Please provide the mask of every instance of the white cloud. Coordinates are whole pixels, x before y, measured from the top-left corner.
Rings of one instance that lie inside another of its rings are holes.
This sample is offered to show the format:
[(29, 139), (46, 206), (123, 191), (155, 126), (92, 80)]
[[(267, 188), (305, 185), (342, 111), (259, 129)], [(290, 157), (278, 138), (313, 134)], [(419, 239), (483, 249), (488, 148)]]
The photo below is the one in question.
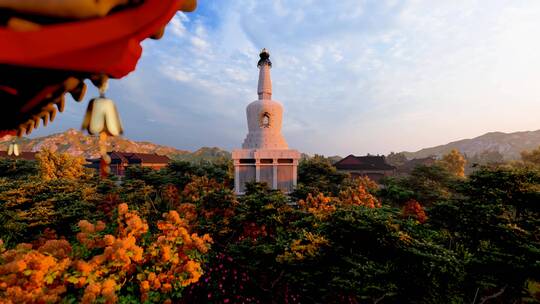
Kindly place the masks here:
[(164, 71), (166, 75), (174, 79), (175, 80), (182, 82), (187, 82), (192, 80), (193, 78), (190, 74), (180, 69), (171, 69), (169, 68)]
[(186, 28), (184, 24), (185, 23), (189, 22), (189, 19), (186, 14), (182, 13), (183, 12), (178, 12), (173, 18), (170, 22), (168, 26), (173, 34), (179, 37), (184, 37), (186, 34)]
[(191, 42), (195, 48), (199, 51), (205, 51), (208, 49), (209, 45), (209, 43), (203, 39), (199, 37), (192, 37), (191, 40)]

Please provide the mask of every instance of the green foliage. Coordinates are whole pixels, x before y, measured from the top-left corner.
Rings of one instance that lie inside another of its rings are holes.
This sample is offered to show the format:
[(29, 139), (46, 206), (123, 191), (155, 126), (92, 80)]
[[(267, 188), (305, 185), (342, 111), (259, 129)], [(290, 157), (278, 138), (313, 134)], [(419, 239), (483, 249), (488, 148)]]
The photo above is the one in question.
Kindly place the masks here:
[[(208, 233), (212, 235), (217, 246), (222, 246), (230, 241), (231, 235), (235, 230), (234, 227), (235, 223), (232, 222), (232, 218), (237, 210), (239, 202), (234, 194), (233, 190), (226, 187), (222, 184), (218, 184), (209, 189), (202, 189), (191, 203), (195, 205), (198, 218), (198, 226), (201, 232)], [(193, 193), (189, 191), (187, 186), (183, 192), (184, 197), (183, 200), (189, 200), (189, 196)]]
[(540, 173), (540, 169), (531, 169), (520, 167), (485, 167), (470, 176), (469, 180), (465, 185), (463, 192), (472, 199), (479, 200), (486, 203), (496, 203), (503, 204), (513, 210), (508, 210), (511, 214), (510, 216), (514, 219), (523, 220), (539, 218), (540, 212)]
[(38, 170), (37, 166), (36, 161), (32, 161), (20, 159), (0, 159), (0, 177), (4, 177), (12, 179), (19, 179), (28, 177), (34, 175), (38, 174)]
[(436, 165), (430, 166), (419, 166), (415, 168), (409, 176), (398, 178), (387, 178), (382, 180), (383, 186), (380, 193), (383, 200), (391, 204), (399, 206), (411, 199), (417, 200), (426, 206), (438, 201), (449, 199), (453, 194), (459, 182), (456, 178), (443, 167)]
[(11, 243), (31, 240), (46, 228), (51, 228), (63, 233), (68, 233), (73, 225), (77, 223), (79, 219), (84, 218), (93, 219), (102, 215), (96, 209), (96, 204), (99, 199), (95, 186), (84, 181), (79, 181), (60, 179), (45, 181), (35, 178), (16, 181), (5, 179), (0, 179), (0, 217), (3, 223), (0, 227), (0, 239)]
[(332, 290), (340, 290), (341, 294), (353, 295), (357, 299), (373, 301), (383, 298), (385, 303), (432, 303), (444, 299), (449, 302), (462, 302), (457, 287), (463, 276), (462, 266), (455, 253), (442, 247), (426, 236), (422, 226), (417, 225), (414, 221), (401, 221), (393, 209), (378, 208), (372, 209), (354, 206), (337, 210), (323, 226), (326, 238), (333, 241), (324, 260), (318, 263), (324, 267), (328, 267), (328, 271), (323, 271), (324, 275), (322, 279), (328, 281), (317, 285), (329, 287), (321, 296), (329, 296)]
[(191, 176), (205, 176), (209, 178), (228, 185), (233, 185), (233, 167), (231, 161), (226, 160), (222, 161), (194, 163), (185, 161), (173, 161), (165, 168), (158, 171), (147, 168), (134, 166), (126, 168), (126, 180), (143, 180), (146, 184), (158, 187), (168, 184), (172, 184), (181, 189), (187, 185), (191, 180)]
[(538, 172), (520, 168), (484, 167), (472, 174), (460, 189), (461, 197), (457, 197), (452, 200), (435, 204), (429, 212), (429, 221), (434, 229), (448, 231), (447, 243), (449, 247), (462, 250), (468, 254), (465, 263), (467, 276), (464, 285), (468, 294), (473, 294), (478, 289), (480, 296), (484, 298), (503, 290), (499, 297), (504, 302), (510, 302), (521, 297), (526, 287), (526, 282), (531, 279), (538, 281), (540, 277), (540, 220), (539, 203), (540, 193), (540, 176)]
[(125, 171), (125, 180), (129, 181), (134, 180), (138, 180), (143, 181), (147, 184), (152, 185), (159, 185), (166, 182), (164, 177), (163, 170), (155, 170), (151, 168), (147, 167), (139, 166), (128, 166)]
[(384, 203), (396, 206), (401, 206), (406, 202), (414, 198), (416, 195), (415, 191), (411, 190), (408, 185), (408, 178), (400, 178), (386, 177), (381, 180), (383, 187), (379, 191), (379, 196), (382, 197)]
[[(10, 245), (23, 241), (31, 241), (45, 228), (53, 228), (70, 239), (71, 226), (81, 219), (109, 219), (111, 210), (121, 202), (125, 202), (147, 219), (150, 226), (149, 237), (157, 231), (155, 225), (163, 213), (171, 209), (177, 210), (192, 230), (200, 234), (210, 233), (214, 241), (208, 264), (203, 267), (206, 273), (198, 282), (183, 292), (182, 301), (189, 303), (249, 302), (254, 303), (465, 303), (488, 301), (503, 303), (534, 301), (540, 280), (540, 173), (534, 166), (498, 166), (480, 167), (467, 178), (458, 178), (439, 165), (417, 167), (410, 176), (385, 179), (380, 190), (365, 195), (376, 195), (383, 205), (332, 204), (331, 208), (324, 209), (326, 216), (317, 216), (297, 202), (310, 194), (324, 193), (328, 201), (352, 199), (351, 180), (339, 172), (325, 158), (317, 156), (301, 162), (299, 169), (299, 187), (292, 197), (258, 183), (248, 184), (246, 194), (238, 197), (232, 193), (232, 163), (193, 163), (178, 161), (159, 171), (131, 166), (124, 181), (88, 179), (44, 181), (31, 176), (23, 179), (0, 178), (0, 237)], [(427, 215), (423, 220), (401, 214), (399, 207), (412, 199), (425, 206)], [(134, 288), (134, 296), (127, 294), (119, 299), (128, 304), (139, 298)]]
[(305, 199), (309, 193), (316, 193), (321, 192), (328, 194), (337, 195), (341, 189), (341, 185), (346, 180), (347, 175), (337, 171), (335, 167), (331, 164), (329, 160), (319, 155), (315, 155), (314, 157), (301, 160), (298, 167), (298, 186), (292, 196), (298, 199)]
[[(270, 190), (261, 184), (249, 184), (245, 195), (239, 199), (232, 217), (228, 242), (214, 247), (218, 254), (233, 257), (224, 272), (246, 272), (250, 280), (244, 284), (225, 280), (219, 275), (205, 278), (205, 284), (198, 284), (194, 293), (200, 296), (211, 293), (218, 303), (228, 295), (220, 294), (221, 290), (235, 290), (235, 295), (243, 299), (252, 297), (254, 290), (258, 300), (264, 303), (275, 302), (314, 303), (371, 302), (382, 298), (384, 303), (419, 302), (427, 303), (442, 299), (457, 303), (462, 300), (458, 287), (464, 276), (463, 265), (455, 253), (438, 243), (440, 236), (414, 221), (401, 219), (397, 210), (386, 208), (369, 208), (362, 206), (340, 206), (328, 219), (320, 219), (296, 209), (282, 193)], [(223, 266), (224, 262), (216, 257), (215, 264), (209, 264), (210, 268)]]
[(147, 184), (141, 180), (128, 180), (118, 188), (117, 192), (120, 202), (128, 202), (131, 207), (144, 217), (148, 218), (149, 222), (156, 222), (160, 217), (162, 212), (167, 210), (157, 208), (157, 206), (161, 202), (156, 190), (153, 186)]

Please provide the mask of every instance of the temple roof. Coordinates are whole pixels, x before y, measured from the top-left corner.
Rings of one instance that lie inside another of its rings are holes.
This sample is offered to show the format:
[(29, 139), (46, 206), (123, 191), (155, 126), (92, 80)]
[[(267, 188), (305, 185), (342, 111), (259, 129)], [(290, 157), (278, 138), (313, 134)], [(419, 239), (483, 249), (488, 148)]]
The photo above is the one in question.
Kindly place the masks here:
[(375, 155), (359, 156), (350, 155), (335, 163), (334, 166), (339, 170), (392, 170), (396, 169), (396, 167), (389, 165), (386, 161), (384, 156), (373, 156)]
[(0, 151), (0, 158), (18, 159), (31, 160), (36, 160), (36, 156), (37, 152), (25, 152), (27, 151), (19, 152), (21, 153), (17, 156), (12, 155), (8, 155), (7, 151)]
[[(139, 164), (143, 163), (148, 164), (165, 164), (170, 162), (170, 158), (166, 156), (162, 155), (147, 153), (125, 152), (112, 151), (108, 153), (111, 158), (111, 164), (118, 164), (122, 163), (127, 164)], [(87, 161), (94, 162), (99, 162), (100, 158), (96, 159), (90, 159)]]

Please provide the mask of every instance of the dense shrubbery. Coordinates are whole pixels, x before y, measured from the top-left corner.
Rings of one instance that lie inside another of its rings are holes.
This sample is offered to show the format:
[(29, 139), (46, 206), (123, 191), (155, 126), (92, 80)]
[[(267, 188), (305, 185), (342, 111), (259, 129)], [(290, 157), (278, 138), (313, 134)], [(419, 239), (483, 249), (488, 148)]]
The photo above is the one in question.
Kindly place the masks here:
[[(40, 180), (30, 174), (4, 171), (0, 186), (0, 237), (6, 242), (0, 261), (0, 298), (7, 299), (22, 295), (29, 303), (38, 296), (53, 301), (60, 299), (78, 301), (160, 302), (169, 299), (186, 303), (504, 303), (540, 301), (540, 171), (531, 167), (482, 167), (466, 179), (448, 172), (443, 166), (419, 167), (408, 177), (388, 179), (379, 187), (366, 179), (352, 180), (336, 171), (321, 157), (302, 162), (299, 170), (300, 184), (293, 196), (289, 197), (258, 184), (249, 184), (246, 195), (238, 197), (233, 194), (230, 163), (194, 165), (178, 161), (160, 172), (132, 167), (123, 183), (91, 178)], [(47, 228), (55, 229), (61, 237), (56, 237)], [(210, 236), (213, 241), (211, 250), (207, 252)], [(31, 241), (32, 246), (18, 244)]]
[(146, 167), (128, 167), (126, 174), (126, 178), (129, 180), (142, 180), (147, 184), (156, 187), (160, 187), (164, 185), (171, 184), (181, 189), (190, 182), (193, 176), (204, 176), (226, 185), (233, 185), (233, 168), (231, 162), (221, 161), (216, 163), (202, 162), (196, 164), (185, 161), (172, 161), (165, 170), (156, 171)]
[(36, 162), (32, 161), (24, 160), (0, 159), (0, 178), (6, 177), (13, 178), (22, 178), (36, 175), (39, 173)]
[(316, 155), (312, 158), (301, 161), (298, 168), (298, 178), (300, 182), (297, 188), (292, 195), (294, 197), (298, 199), (305, 199), (309, 193), (315, 194), (320, 192), (326, 195), (337, 195), (346, 180), (347, 176), (348, 175), (338, 172), (329, 160), (321, 156)]
[(44, 181), (37, 177), (32, 177), (19, 180), (8, 178), (0, 178), (0, 219), (2, 223), (0, 227), (0, 239), (9, 244), (14, 244), (15, 242), (30, 241), (47, 228), (51, 228), (60, 231), (70, 231), (80, 219), (101, 219), (99, 211), (97, 207), (100, 201), (100, 197), (96, 191), (96, 182), (89, 180), (76, 180), (60, 179)]

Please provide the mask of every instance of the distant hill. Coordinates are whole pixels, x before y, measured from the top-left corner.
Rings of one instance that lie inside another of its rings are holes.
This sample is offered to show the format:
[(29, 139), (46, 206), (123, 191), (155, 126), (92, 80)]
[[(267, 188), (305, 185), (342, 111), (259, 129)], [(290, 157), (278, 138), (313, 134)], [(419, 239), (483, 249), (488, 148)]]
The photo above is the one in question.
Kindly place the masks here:
[[(491, 152), (495, 151), (501, 154), (505, 160), (513, 160), (520, 159), (520, 153), (525, 150), (531, 150), (540, 146), (540, 130), (509, 133), (492, 132), (470, 139), (465, 139), (434, 147), (421, 149), (415, 152), (402, 152), (408, 159), (421, 158), (432, 156), (440, 156), (447, 153), (453, 149), (456, 149), (470, 157), (481, 154), (487, 151)], [(64, 132), (36, 138), (27, 138), (17, 139), (23, 151), (38, 151), (45, 147), (60, 152), (67, 152), (73, 155), (89, 158), (98, 157), (98, 137), (86, 135), (80, 131), (74, 129), (70, 129)], [(204, 147), (192, 152), (143, 141), (133, 141), (123, 137), (115, 137), (108, 140), (109, 150), (127, 152), (154, 153), (168, 156), (174, 159), (196, 162), (203, 161), (212, 161), (220, 159), (231, 159), (231, 153), (216, 147)], [(0, 150), (7, 150), (11, 139), (0, 139)], [(328, 159), (334, 162), (340, 160), (341, 156), (332, 156)], [(306, 153), (302, 157), (309, 157)]]
[(492, 132), (470, 139), (465, 139), (434, 147), (422, 149), (416, 152), (403, 152), (408, 159), (421, 158), (432, 156), (440, 156), (445, 154), (454, 149), (456, 149), (470, 157), (480, 154), (487, 151), (493, 152), (494, 151), (498, 152), (503, 156), (504, 160), (515, 160), (520, 159), (520, 152), (534, 149), (540, 146), (540, 130), (535, 131), (527, 131), (510, 133), (496, 132)]
[(178, 160), (183, 160), (193, 162), (209, 161), (213, 161), (223, 159), (231, 159), (231, 153), (227, 151), (221, 149), (217, 147), (203, 147), (191, 153), (173, 155), (172, 158)]
[[(98, 145), (98, 137), (86, 135), (80, 131), (74, 129), (70, 129), (64, 132), (36, 138), (26, 138), (18, 139), (22, 151), (39, 151), (43, 148), (48, 148), (55, 151), (64, 152), (77, 156), (82, 156), (86, 158), (95, 158), (99, 156)], [(160, 145), (149, 142), (141, 141), (133, 141), (123, 137), (112, 137), (108, 139), (109, 151), (133, 152), (144, 153), (155, 153), (161, 155), (166, 155), (174, 159), (178, 159), (190, 161), (213, 160), (220, 158), (230, 158), (230, 153), (218, 148), (202, 148), (194, 152), (177, 149), (173, 147)], [(6, 150), (11, 140), (4, 137), (0, 142), (0, 150)]]

